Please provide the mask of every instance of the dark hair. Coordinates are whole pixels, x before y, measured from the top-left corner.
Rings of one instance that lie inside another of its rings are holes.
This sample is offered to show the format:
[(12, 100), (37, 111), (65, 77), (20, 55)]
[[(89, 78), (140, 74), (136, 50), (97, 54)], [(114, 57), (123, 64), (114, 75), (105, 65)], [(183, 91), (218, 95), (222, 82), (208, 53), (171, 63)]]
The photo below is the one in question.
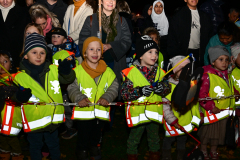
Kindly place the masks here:
[(217, 30), (218, 35), (223, 35), (230, 36), (235, 34), (238, 28), (237, 27), (234, 23), (227, 21), (226, 21), (222, 23), (218, 26), (218, 32)]
[(158, 31), (153, 27), (149, 27), (147, 28), (143, 31), (143, 35), (150, 35), (148, 36), (155, 34), (157, 35), (158, 42), (158, 46), (160, 50), (160, 36)]
[(231, 8), (229, 13), (232, 13), (234, 11), (240, 14), (240, 10), (237, 8)]
[(93, 13), (97, 13), (96, 12), (98, 8), (97, 7), (97, 2), (94, 0), (86, 0), (86, 4), (90, 6), (91, 6), (92, 10), (93, 8)]

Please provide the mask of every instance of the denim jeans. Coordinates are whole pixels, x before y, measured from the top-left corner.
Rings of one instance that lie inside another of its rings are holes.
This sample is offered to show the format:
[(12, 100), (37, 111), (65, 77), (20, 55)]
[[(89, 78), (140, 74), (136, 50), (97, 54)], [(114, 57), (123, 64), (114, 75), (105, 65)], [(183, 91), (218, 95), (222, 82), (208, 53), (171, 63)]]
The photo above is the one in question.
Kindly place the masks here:
[(42, 160), (42, 156), (41, 151), (43, 144), (43, 136), (44, 138), (46, 143), (49, 149), (50, 155), (52, 160), (60, 160), (61, 153), (60, 152), (59, 143), (58, 134), (58, 130), (55, 130), (55, 131), (51, 133), (50, 132), (46, 132), (28, 133), (28, 134), (27, 138), (29, 142), (30, 146), (30, 155), (32, 160)]

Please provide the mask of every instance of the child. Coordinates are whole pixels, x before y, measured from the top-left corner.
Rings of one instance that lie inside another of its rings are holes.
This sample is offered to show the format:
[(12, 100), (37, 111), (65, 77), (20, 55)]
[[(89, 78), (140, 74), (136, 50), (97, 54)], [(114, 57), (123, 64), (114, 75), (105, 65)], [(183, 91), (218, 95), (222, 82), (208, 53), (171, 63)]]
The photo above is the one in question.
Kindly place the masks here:
[(210, 63), (208, 56), (209, 52), (208, 51), (210, 47), (213, 47), (219, 45), (223, 46), (227, 49), (231, 56), (231, 51), (230, 47), (234, 44), (237, 37), (236, 36), (238, 32), (238, 28), (231, 22), (227, 22), (229, 21), (225, 22), (224, 22), (219, 25), (218, 28), (217, 34), (212, 37), (209, 41), (207, 46), (205, 50), (204, 59), (204, 65), (209, 65)]
[[(233, 82), (235, 95), (240, 95), (240, 55), (239, 57), (240, 51), (240, 43), (235, 43), (231, 48), (231, 50), (233, 62), (235, 64), (236, 68), (234, 69), (233, 70), (231, 75), (233, 79)], [(235, 105), (236, 105), (236, 114), (239, 118), (240, 121), (240, 104), (239, 97), (237, 97)], [(240, 147), (240, 136), (238, 139), (238, 147)], [(239, 130), (240, 132), (240, 128), (239, 126)]]
[[(191, 110), (190, 110), (186, 113), (184, 115), (180, 115), (176, 110), (169, 105), (164, 103), (163, 107), (164, 117), (164, 129), (167, 131), (163, 140), (162, 153), (162, 160), (171, 160), (171, 145), (176, 139), (177, 143), (177, 160), (183, 160), (183, 157), (185, 153), (185, 146), (187, 138), (187, 136), (180, 130), (180, 126), (179, 125), (183, 126), (186, 131), (191, 132), (194, 128), (193, 124), (194, 125), (199, 127), (200, 119), (199, 105), (193, 105)], [(172, 87), (172, 90), (170, 94), (166, 96), (167, 101), (171, 101), (171, 97), (174, 90), (176, 86), (179, 82), (179, 77), (181, 73), (183, 67), (189, 63), (191, 62), (188, 58), (175, 68), (174, 67), (173, 72), (174, 74), (170, 76), (168, 80)], [(173, 67), (186, 57), (183, 56), (176, 56), (169, 60), (171, 65)]]
[[(2, 158), (5, 160), (10, 160), (11, 155), (12, 156), (12, 160), (16, 160), (16, 159), (20, 160), (24, 157), (21, 153), (21, 147), (17, 136), (19, 132), (20, 132), (22, 127), (21, 122), (22, 124), (21, 113), (21, 108), (18, 106), (10, 107), (13, 105), (8, 105), (9, 99), (7, 103), (3, 102), (9, 97), (10, 99), (17, 90), (17, 88), (12, 86), (11, 85), (10, 81), (7, 81), (7, 80), (9, 76), (0, 66), (0, 86), (1, 102), (0, 111), (1, 113), (0, 118), (1, 116), (0, 122), (1, 126), (0, 131), (0, 158)], [(7, 51), (1, 50), (0, 53), (0, 64), (8, 71), (12, 73), (13, 69), (12, 60), (10, 53)], [(12, 112), (14, 114), (8, 115), (10, 114), (7, 114)]]
[(79, 50), (78, 45), (76, 45), (71, 37), (67, 36), (66, 31), (61, 28), (53, 28), (49, 33), (50, 37), (51, 35), (51, 40), (52, 44), (47, 45), (51, 48), (53, 57), (55, 53), (59, 51), (64, 50), (70, 51), (75, 53), (75, 57), (81, 62), (83, 61), (78, 58), (80, 58), (80, 54)]
[[(200, 127), (198, 134), (200, 138), (201, 144), (201, 149), (204, 155), (205, 159), (210, 159), (207, 151), (207, 144), (209, 143), (211, 146), (210, 157), (213, 159), (218, 159), (218, 155), (217, 150), (218, 145), (223, 145), (225, 141), (226, 123), (230, 113), (230, 109), (233, 109), (236, 100), (228, 98), (229, 99), (213, 100), (204, 100), (200, 101), (201, 108), (204, 115), (204, 123), (202, 127)], [(232, 80), (233, 79), (229, 78), (227, 69), (229, 64), (230, 59), (228, 50), (224, 47), (219, 45), (214, 47), (209, 48), (208, 52), (211, 65), (204, 66), (204, 73), (202, 79), (202, 83), (199, 95), (199, 98), (204, 98), (208, 97), (215, 98), (219, 98), (223, 96), (227, 96), (234, 95), (233, 84)], [(220, 110), (225, 109), (227, 110)]]
[[(68, 84), (73, 82), (75, 78), (75, 73), (70, 67), (71, 64), (67, 60), (59, 61), (59, 67), (52, 65), (46, 58), (46, 50), (47, 46), (43, 36), (36, 33), (32, 33), (32, 34), (26, 37), (24, 54), (23, 57), (24, 57), (20, 64), (20, 70), (15, 76), (16, 81), (25, 88), (24, 94), (16, 93), (13, 97), (13, 101), (21, 103), (23, 99), (31, 103), (36, 103), (40, 102), (45, 103), (49, 103), (54, 102), (63, 103), (61, 91), (59, 84)], [(23, 130), (28, 133), (27, 138), (29, 142), (30, 148), (30, 153), (31, 159), (38, 160), (42, 159), (41, 150), (43, 143), (43, 136), (49, 149), (52, 159), (60, 160), (60, 152), (59, 147), (58, 132), (57, 128), (63, 121), (64, 107), (60, 105), (42, 105), (34, 104), (36, 105), (27, 104), (22, 106), (23, 124)]]
[[(153, 41), (155, 41), (157, 44), (160, 50), (160, 36), (158, 31), (153, 27), (149, 27), (145, 29), (143, 33), (143, 35), (147, 35), (151, 37)], [(159, 50), (158, 60), (158, 64), (162, 69), (164, 66), (164, 60), (163, 55)]]
[[(78, 132), (77, 149), (76, 151), (78, 159), (88, 159), (88, 150), (90, 153), (91, 159), (101, 159), (100, 150), (97, 145), (99, 144), (101, 137), (101, 131), (103, 127), (105, 121), (110, 121), (110, 107), (108, 104), (112, 102), (117, 97), (118, 93), (118, 83), (116, 77), (114, 73), (106, 64), (102, 59), (103, 49), (103, 45), (100, 39), (96, 37), (88, 37), (84, 42), (82, 51), (84, 60), (81, 65), (75, 67), (76, 79), (72, 84), (68, 86), (68, 92), (70, 100), (74, 102), (78, 103), (79, 107), (74, 107), (73, 112), (72, 119), (78, 120)], [(91, 106), (90, 103), (94, 103)]]
[[(121, 95), (124, 101), (141, 102), (149, 102), (153, 103), (162, 100), (161, 96), (167, 95), (171, 90), (166, 91), (166, 88), (159, 78), (164, 75), (164, 73), (157, 64), (159, 49), (157, 45), (149, 36), (145, 35), (137, 42), (136, 47), (136, 59), (131, 67), (126, 69), (122, 71), (123, 75), (123, 82), (121, 90)], [(126, 115), (128, 127), (132, 127), (127, 143), (127, 152), (129, 160), (137, 160), (137, 155), (138, 151), (137, 148), (142, 136), (142, 134), (146, 128), (148, 136), (148, 139), (150, 154), (149, 160), (155, 160), (160, 159), (159, 151), (160, 147), (159, 143), (160, 141), (158, 133), (159, 127), (159, 123), (162, 123), (162, 105), (133, 105), (135, 106), (128, 105), (126, 108)], [(151, 87), (152, 82), (157, 82), (156, 87)]]

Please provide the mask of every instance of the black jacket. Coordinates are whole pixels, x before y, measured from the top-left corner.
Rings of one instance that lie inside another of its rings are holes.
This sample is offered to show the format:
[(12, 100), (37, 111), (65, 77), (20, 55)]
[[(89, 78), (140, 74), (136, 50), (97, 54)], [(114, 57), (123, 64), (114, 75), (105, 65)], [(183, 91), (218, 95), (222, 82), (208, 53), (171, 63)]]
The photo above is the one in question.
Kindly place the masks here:
[[(181, 9), (171, 18), (169, 22), (168, 41), (167, 52), (168, 50), (169, 57), (173, 57), (178, 55), (182, 55), (186, 56), (187, 54), (189, 43), (191, 31), (191, 28), (192, 18), (190, 9), (186, 6)], [(210, 19), (207, 14), (203, 12), (198, 10), (200, 19), (200, 23), (201, 27), (200, 32), (200, 62), (204, 63), (203, 62), (203, 59), (205, 51), (206, 45), (207, 47), (208, 42), (212, 35), (212, 27)]]
[(50, 10), (47, 3), (48, 3), (47, 0), (37, 0), (36, 2), (43, 5), (51, 12), (52, 12), (57, 15), (57, 17), (62, 27), (63, 23), (63, 21), (65, 14), (65, 13), (67, 9), (68, 5), (66, 4), (61, 0), (57, 0), (56, 4), (55, 5), (52, 10)]
[(15, 5), (8, 13), (5, 23), (2, 16), (2, 12), (0, 10), (0, 49), (4, 50), (8, 50), (11, 54), (13, 59), (13, 62), (15, 66), (19, 66), (20, 58), (19, 56), (22, 50), (23, 44), (24, 30), (26, 26), (30, 21), (30, 17), (27, 11), (23, 8), (16, 4)]

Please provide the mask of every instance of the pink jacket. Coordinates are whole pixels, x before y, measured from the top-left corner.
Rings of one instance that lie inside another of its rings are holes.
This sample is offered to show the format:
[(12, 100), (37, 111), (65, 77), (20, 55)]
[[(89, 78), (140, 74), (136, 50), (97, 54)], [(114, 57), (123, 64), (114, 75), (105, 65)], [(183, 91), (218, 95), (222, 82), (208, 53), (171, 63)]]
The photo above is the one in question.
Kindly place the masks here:
[[(204, 72), (204, 73), (201, 80), (202, 80), (201, 86), (199, 94), (199, 98), (203, 98), (208, 97), (209, 89), (210, 85), (209, 82), (209, 78), (207, 73), (211, 73), (217, 75), (222, 78), (224, 79), (223, 76), (224, 75), (228, 81), (228, 72), (227, 70), (223, 71), (221, 71), (221, 72), (215, 69), (210, 65), (206, 65), (208, 66), (203, 66)], [(215, 107), (215, 104), (213, 100), (209, 100), (211, 101), (200, 101), (200, 104), (205, 110), (210, 111)]]

